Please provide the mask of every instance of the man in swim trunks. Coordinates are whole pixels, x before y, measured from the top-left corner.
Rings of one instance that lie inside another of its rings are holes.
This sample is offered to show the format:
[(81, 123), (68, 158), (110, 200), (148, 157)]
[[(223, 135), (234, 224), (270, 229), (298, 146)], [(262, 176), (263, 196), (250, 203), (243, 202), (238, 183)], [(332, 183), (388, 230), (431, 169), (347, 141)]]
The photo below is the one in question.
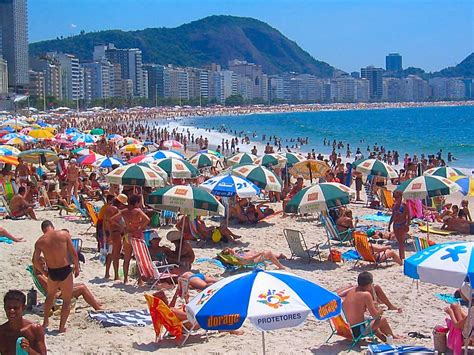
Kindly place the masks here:
[(77, 199), (78, 197), (79, 177), (80, 173), (79, 169), (76, 164), (76, 158), (75, 160), (74, 158), (70, 160), (67, 170), (67, 201), (69, 205), (71, 202), (72, 193)]
[(392, 215), (389, 222), (388, 228), (388, 232), (390, 232), (390, 228), (393, 223), (393, 230), (399, 246), (399, 256), (401, 260), (405, 260), (405, 237), (409, 231), (410, 222), (410, 218), (407, 205), (402, 202), (402, 191), (393, 191), (394, 205), (392, 211)]
[(28, 183), (29, 179), (29, 168), (27, 164), (25, 164), (21, 158), (17, 158), (19, 163), (15, 170), (15, 179), (18, 183), (20, 185), (25, 185)]
[[(358, 277), (358, 283), (357, 287), (353, 288), (347, 293), (343, 302), (343, 309), (349, 325), (357, 325), (354, 327), (350, 326), (354, 337), (358, 338), (362, 334), (367, 333), (367, 324), (365, 314), (368, 310), (372, 318), (369, 325), (374, 332), (382, 341), (386, 342), (386, 337), (390, 335), (395, 339), (399, 339), (399, 337), (393, 334), (393, 332), (386, 318), (382, 317), (383, 311), (382, 309), (376, 307), (372, 294), (373, 284), (373, 276), (368, 272), (361, 272)], [(358, 325), (357, 324), (364, 322), (364, 324)]]
[(474, 222), (470, 222), (462, 218), (458, 218), (453, 216), (449, 216), (444, 222), (443, 230), (444, 229), (445, 229), (449, 231), (454, 231), (463, 234), (467, 234), (474, 235)]
[[(60, 289), (62, 295), (63, 303), (61, 311), (61, 316), (59, 328), (59, 332), (66, 332), (65, 326), (69, 315), (73, 288), (73, 277), (72, 272), (74, 271), (74, 276), (77, 277), (80, 271), (78, 257), (71, 240), (70, 234), (64, 230), (56, 231), (51, 221), (47, 220), (41, 224), (41, 228), (44, 234), (36, 241), (32, 262), (35, 268), (41, 270), (42, 266), (40, 258), (42, 254), (48, 268), (47, 295), (44, 306), (44, 316), (43, 327), (47, 328), (49, 324), (49, 315), (58, 289)], [(74, 269), (70, 266), (70, 257), (72, 256), (74, 265)]]
[(26, 308), (26, 297), (23, 292), (16, 290), (9, 290), (5, 295), (3, 300), (5, 313), (8, 321), (0, 326), (0, 354), (11, 355), (17, 354), (16, 349), (17, 338), (23, 337), (20, 345), (21, 349), (29, 354), (36, 354), (47, 355), (44, 330), (40, 325), (23, 318), (23, 313)]
[(24, 186), (20, 186), (18, 190), (18, 194), (14, 195), (9, 203), (9, 207), (11, 211), (12, 217), (18, 217), (27, 216), (37, 221), (36, 215), (33, 209), (34, 205), (27, 202), (26, 199), (26, 189)]

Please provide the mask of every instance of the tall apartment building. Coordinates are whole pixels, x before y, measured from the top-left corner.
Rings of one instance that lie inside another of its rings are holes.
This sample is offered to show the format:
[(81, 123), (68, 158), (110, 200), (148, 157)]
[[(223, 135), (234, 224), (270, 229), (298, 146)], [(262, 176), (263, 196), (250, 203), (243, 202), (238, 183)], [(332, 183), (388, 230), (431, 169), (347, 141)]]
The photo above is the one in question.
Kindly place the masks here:
[(6, 60), (8, 65), (8, 82), (11, 89), (16, 92), (23, 92), (27, 90), (29, 79), (29, 71), (28, 62), (29, 58), (28, 43), (27, 5), (27, 0), (0, 0), (0, 56)]
[(91, 99), (104, 99), (113, 97), (115, 90), (114, 85), (115, 81), (114, 74), (114, 65), (106, 60), (102, 60), (99, 62), (81, 63), (81, 66), (89, 71), (91, 78), (90, 77), (91, 83)]
[(383, 101), (394, 102), (399, 102), (404, 98), (403, 83), (402, 79), (396, 78), (383, 78)]
[(43, 100), (45, 97), (45, 81), (44, 72), (42, 71), (36, 71), (30, 70), (29, 73), (29, 95), (32, 97), (36, 98), (38, 100)]
[(148, 93), (146, 75), (144, 71), (142, 59), (142, 53), (140, 49), (135, 48), (123, 49), (119, 49), (114, 46), (114, 44), (109, 44), (106, 46), (94, 46), (93, 61), (99, 61), (105, 59), (114, 64), (120, 64), (121, 72), (121, 78), (125, 80), (126, 78), (132, 80), (133, 86), (133, 95), (136, 97), (147, 97)]
[(238, 94), (237, 87), (237, 75), (233, 71), (229, 70), (221, 70), (219, 73), (220, 85), (219, 90), (219, 99), (221, 104), (225, 103), (225, 100), (230, 96)]
[(346, 75), (347, 76), (341, 76), (332, 80), (331, 81), (331, 95), (334, 102), (356, 102), (356, 79), (350, 76)]
[(229, 70), (239, 75), (245, 76), (249, 78), (252, 82), (252, 95), (251, 99), (256, 98), (263, 98), (263, 87), (262, 83), (263, 79), (263, 74), (261, 65), (258, 65), (253, 63), (249, 63), (246, 61), (242, 61), (235, 59), (228, 63)]
[(81, 75), (82, 75), (78, 58), (73, 55), (69, 54), (55, 52), (47, 53), (47, 57), (51, 58), (58, 62), (60, 66), (61, 76), (61, 86), (62, 98), (65, 100), (79, 100), (83, 98), (81, 86), (82, 80)]
[(7, 93), (8, 91), (8, 65), (6, 61), (0, 55), (0, 94)]
[(424, 101), (430, 96), (430, 91), (428, 82), (415, 75), (410, 75), (406, 78), (402, 79), (403, 85), (403, 96), (401, 97), (401, 101), (411, 101), (415, 102)]
[(356, 93), (355, 94), (355, 98), (357, 102), (368, 102), (370, 99), (370, 84), (368, 80), (363, 78), (361, 79), (357, 79), (356, 81), (356, 85), (355, 89)]
[(164, 74), (164, 66), (155, 64), (147, 64), (142, 67), (147, 72), (148, 78), (148, 98), (156, 103), (158, 98), (164, 98), (163, 76)]
[(361, 68), (361, 78), (366, 78), (369, 82), (369, 87), (370, 99), (373, 101), (381, 101), (383, 94), (383, 68), (377, 68), (373, 66), (369, 66), (365, 68)]
[(432, 98), (436, 100), (448, 100), (461, 99), (465, 98), (466, 91), (465, 88), (465, 84), (462, 79), (458, 78), (443, 78), (437, 77), (429, 80), (429, 84), (431, 88), (432, 94)]
[(31, 58), (30, 63), (31, 69), (37, 72), (43, 72), (45, 91), (46, 97), (53, 97), (59, 100), (63, 100), (62, 91), (62, 83), (61, 68), (59, 62), (53, 58), (45, 57), (38, 58)]
[(396, 53), (391, 53), (386, 56), (386, 70), (394, 72), (401, 71), (403, 70), (402, 63), (402, 57), (400, 54)]
[(164, 98), (187, 100), (189, 99), (189, 82), (188, 73), (184, 69), (180, 68), (175, 68), (170, 65), (163, 68), (163, 78)]

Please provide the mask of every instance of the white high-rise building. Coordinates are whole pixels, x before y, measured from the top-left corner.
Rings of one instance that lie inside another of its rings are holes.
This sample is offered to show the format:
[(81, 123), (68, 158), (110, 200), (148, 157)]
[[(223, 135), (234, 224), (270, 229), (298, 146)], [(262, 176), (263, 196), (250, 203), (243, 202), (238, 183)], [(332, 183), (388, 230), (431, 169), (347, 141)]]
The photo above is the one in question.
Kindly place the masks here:
[(62, 98), (66, 100), (78, 100), (82, 99), (81, 84), (82, 81), (81, 76), (81, 72), (80, 68), (79, 59), (73, 55), (69, 54), (54, 52), (50, 52), (46, 56), (58, 62), (60, 66), (61, 74), (61, 86)]
[(8, 91), (8, 66), (6, 60), (4, 60), (0, 55), (0, 94), (7, 93)]

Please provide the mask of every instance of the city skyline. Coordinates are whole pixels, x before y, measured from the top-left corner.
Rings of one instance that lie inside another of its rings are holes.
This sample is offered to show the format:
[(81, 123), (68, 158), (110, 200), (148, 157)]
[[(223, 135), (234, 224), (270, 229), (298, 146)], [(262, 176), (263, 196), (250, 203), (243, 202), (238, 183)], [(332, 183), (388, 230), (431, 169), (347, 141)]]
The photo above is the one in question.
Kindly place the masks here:
[(82, 29), (87, 32), (110, 29), (135, 30), (150, 27), (175, 27), (214, 14), (222, 14), (251, 17), (264, 21), (297, 43), (314, 57), (347, 72), (356, 71), (370, 64), (385, 68), (385, 55), (396, 51), (402, 55), (404, 67), (414, 66), (429, 71), (436, 71), (457, 64), (473, 51), (473, 4), (467, 1), (445, 2), (435, 0), (423, 1), (415, 3), (404, 1), (387, 1), (382, 4), (367, 0), (355, 1), (301, 1), (278, 0), (271, 3), (261, 0), (253, 1), (249, 7), (250, 1), (244, 0), (228, 3), (212, 0), (198, 3), (186, 0), (177, 2), (168, 0), (131, 2), (126, 0), (106, 1), (70, 0), (66, 11), (60, 0), (45, 0), (29, 3), (29, 22), (30, 42), (78, 34)]

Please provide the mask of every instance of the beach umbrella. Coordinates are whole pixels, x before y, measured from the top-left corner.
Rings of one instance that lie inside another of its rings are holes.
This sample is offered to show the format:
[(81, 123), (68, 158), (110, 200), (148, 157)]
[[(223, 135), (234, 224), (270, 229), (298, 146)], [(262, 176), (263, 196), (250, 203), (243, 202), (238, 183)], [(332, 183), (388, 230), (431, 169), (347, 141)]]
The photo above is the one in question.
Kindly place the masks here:
[(313, 314), (316, 319), (321, 321), (326, 320), (338, 315), (341, 311), (341, 300), (338, 295), (314, 283), (299, 276), (283, 271), (266, 271), (258, 269), (224, 278), (213, 284), (194, 297), (186, 306), (187, 317), (195, 324), (199, 324), (201, 328), (208, 330), (218, 330), (227, 331), (239, 329), (247, 318), (253, 326), (262, 331), (262, 347), (265, 354), (265, 331), (296, 327), (304, 323), (309, 315)]
[(15, 165), (15, 166), (19, 165), (19, 162), (17, 157), (13, 156), (1, 155), (1, 151), (0, 153), (0, 162), (2, 162), (8, 164)]
[(404, 199), (423, 199), (435, 197), (437, 196), (448, 195), (461, 190), (459, 185), (448, 179), (432, 175), (430, 176), (421, 176), (410, 179), (400, 184), (394, 191), (402, 191)]
[(8, 145), (0, 145), (0, 155), (7, 156), (18, 156), (21, 152), (20, 150), (12, 146)]
[(330, 168), (325, 162), (317, 160), (310, 159), (297, 163), (296, 163), (291, 167), (289, 171), (294, 177), (301, 176), (306, 179), (312, 181), (313, 178), (324, 177), (330, 170)]
[(126, 164), (121, 160), (116, 158), (110, 157), (102, 157), (98, 159), (92, 164), (92, 165), (99, 168), (110, 168), (115, 165), (122, 166)]
[(10, 133), (16, 132), (15, 131), (15, 129), (11, 128), (13, 127), (7, 126), (2, 129), (2, 130), (7, 132)]
[(72, 140), (70, 141), (77, 145), (81, 144), (82, 145), (87, 145), (94, 144), (95, 142), (95, 137), (89, 134), (81, 133), (82, 134), (78, 134), (74, 135), (70, 140)]
[(161, 159), (170, 158), (184, 159), (186, 157), (184, 155), (174, 150), (158, 150), (156, 151), (148, 154), (145, 156), (153, 158), (155, 160)]
[(24, 161), (28, 163), (45, 164), (43, 163), (50, 162), (55, 162), (60, 159), (54, 151), (46, 149), (33, 149), (31, 150), (23, 151), (17, 156), (20, 158)]
[(83, 165), (92, 165), (99, 159), (103, 158), (105, 157), (101, 155), (96, 153), (92, 153), (92, 154), (80, 156), (77, 160), (78, 164)]
[(118, 134), (109, 134), (107, 137), (108, 140), (117, 141), (123, 140), (123, 136), (122, 136)]
[(222, 158), (223, 156), (222, 154), (214, 150), (208, 149), (202, 149), (204, 150), (200, 150), (196, 153), (202, 153), (211, 154), (217, 156), (218, 158)]
[(283, 183), (281, 179), (273, 172), (266, 168), (262, 166), (252, 165), (242, 165), (238, 166), (235, 166), (232, 170), (231, 174), (243, 177), (249, 180), (262, 189), (266, 191), (273, 191), (280, 192), (282, 188)]
[(139, 140), (135, 138), (131, 137), (125, 137), (120, 140), (121, 145), (122, 144), (127, 145), (131, 144), (142, 145), (142, 142)]
[(302, 162), (307, 160), (305, 156), (299, 153), (287, 152), (283, 153), (281, 153), (279, 154), (286, 158), (287, 162), (286, 163), (288, 167), (290, 167), (297, 163)]
[(15, 138), (25, 138), (25, 140), (27, 136), (25, 134), (13, 132), (7, 134), (2, 137), (3, 140), (9, 140)]
[(266, 167), (270, 167), (281, 168), (285, 166), (287, 161), (285, 157), (279, 154), (273, 153), (269, 154), (264, 154), (263, 156), (259, 157), (255, 160), (253, 164), (257, 165), (261, 165)]
[(231, 166), (236, 165), (253, 164), (254, 162), (257, 158), (255, 155), (247, 153), (238, 153), (228, 158), (227, 159), (227, 164)]
[(167, 173), (163, 169), (156, 165), (151, 163), (137, 163), (138, 166), (142, 166), (146, 167), (155, 171), (165, 180), (167, 180), (169, 177)]
[(391, 166), (384, 162), (380, 160), (376, 159), (363, 159), (353, 162), (353, 166), (355, 170), (367, 175), (376, 175), (388, 178), (397, 178), (398, 174)]
[(87, 155), (96, 154), (95, 152), (88, 148), (81, 147), (72, 150), (71, 153), (78, 155), (84, 156)]
[(224, 175), (220, 175), (210, 178), (199, 186), (216, 196), (231, 197), (236, 195), (242, 198), (249, 198), (257, 196), (260, 192), (260, 188), (254, 184), (249, 180), (242, 177), (236, 176), (229, 174)]
[(13, 138), (12, 138), (4, 142), (8, 145), (22, 145), (28, 142), (27, 141), (27, 140), (23, 138), (17, 137)]
[(200, 172), (192, 165), (187, 161), (181, 159), (171, 158), (164, 159), (158, 160), (153, 164), (161, 168), (172, 178), (180, 179), (187, 178), (193, 178), (199, 176)]
[(285, 205), (285, 213), (310, 213), (320, 211), (326, 211), (334, 207), (338, 206), (337, 201), (339, 201), (341, 205), (349, 204), (351, 196), (355, 195), (355, 191), (342, 184), (338, 183), (327, 182), (325, 183), (315, 184), (300, 191)]
[(183, 144), (175, 140), (167, 140), (162, 143), (163, 147), (165, 147), (169, 149), (174, 148), (183, 148)]
[[(456, 176), (454, 177), (448, 178), (453, 181), (460, 186), (461, 190), (460, 190), (463, 195), (468, 196), (474, 196), (474, 179), (470, 177), (464, 176)], [(0, 148), (1, 150), (1, 145)]]
[(165, 180), (155, 171), (149, 168), (135, 164), (130, 164), (118, 168), (107, 174), (106, 178), (110, 183), (120, 185), (132, 185), (154, 187), (159, 187), (165, 185)]
[(68, 127), (65, 131), (66, 134), (71, 135), (71, 134), (80, 133), (80, 132), (77, 128), (71, 127), (69, 129)]
[(195, 167), (199, 169), (202, 168), (216, 166), (219, 161), (218, 157), (214, 155), (205, 153), (198, 153), (193, 156), (193, 157), (189, 159), (189, 162)]
[(92, 135), (104, 135), (105, 133), (104, 129), (100, 128), (95, 128), (90, 131), (91, 136)]
[(31, 130), (28, 134), (30, 136), (37, 139), (50, 139), (54, 138), (54, 134), (49, 130), (45, 129), (33, 129), (35, 130)]
[(136, 153), (140, 153), (143, 147), (144, 148), (146, 152), (148, 149), (142, 145), (140, 144), (131, 143), (126, 145), (121, 148), (120, 149), (121, 152), (127, 152)]
[(459, 176), (465, 176), (467, 175), (458, 169), (449, 167), (436, 167), (426, 170), (423, 174), (423, 175), (428, 176), (437, 176), (441, 177), (448, 178)]

